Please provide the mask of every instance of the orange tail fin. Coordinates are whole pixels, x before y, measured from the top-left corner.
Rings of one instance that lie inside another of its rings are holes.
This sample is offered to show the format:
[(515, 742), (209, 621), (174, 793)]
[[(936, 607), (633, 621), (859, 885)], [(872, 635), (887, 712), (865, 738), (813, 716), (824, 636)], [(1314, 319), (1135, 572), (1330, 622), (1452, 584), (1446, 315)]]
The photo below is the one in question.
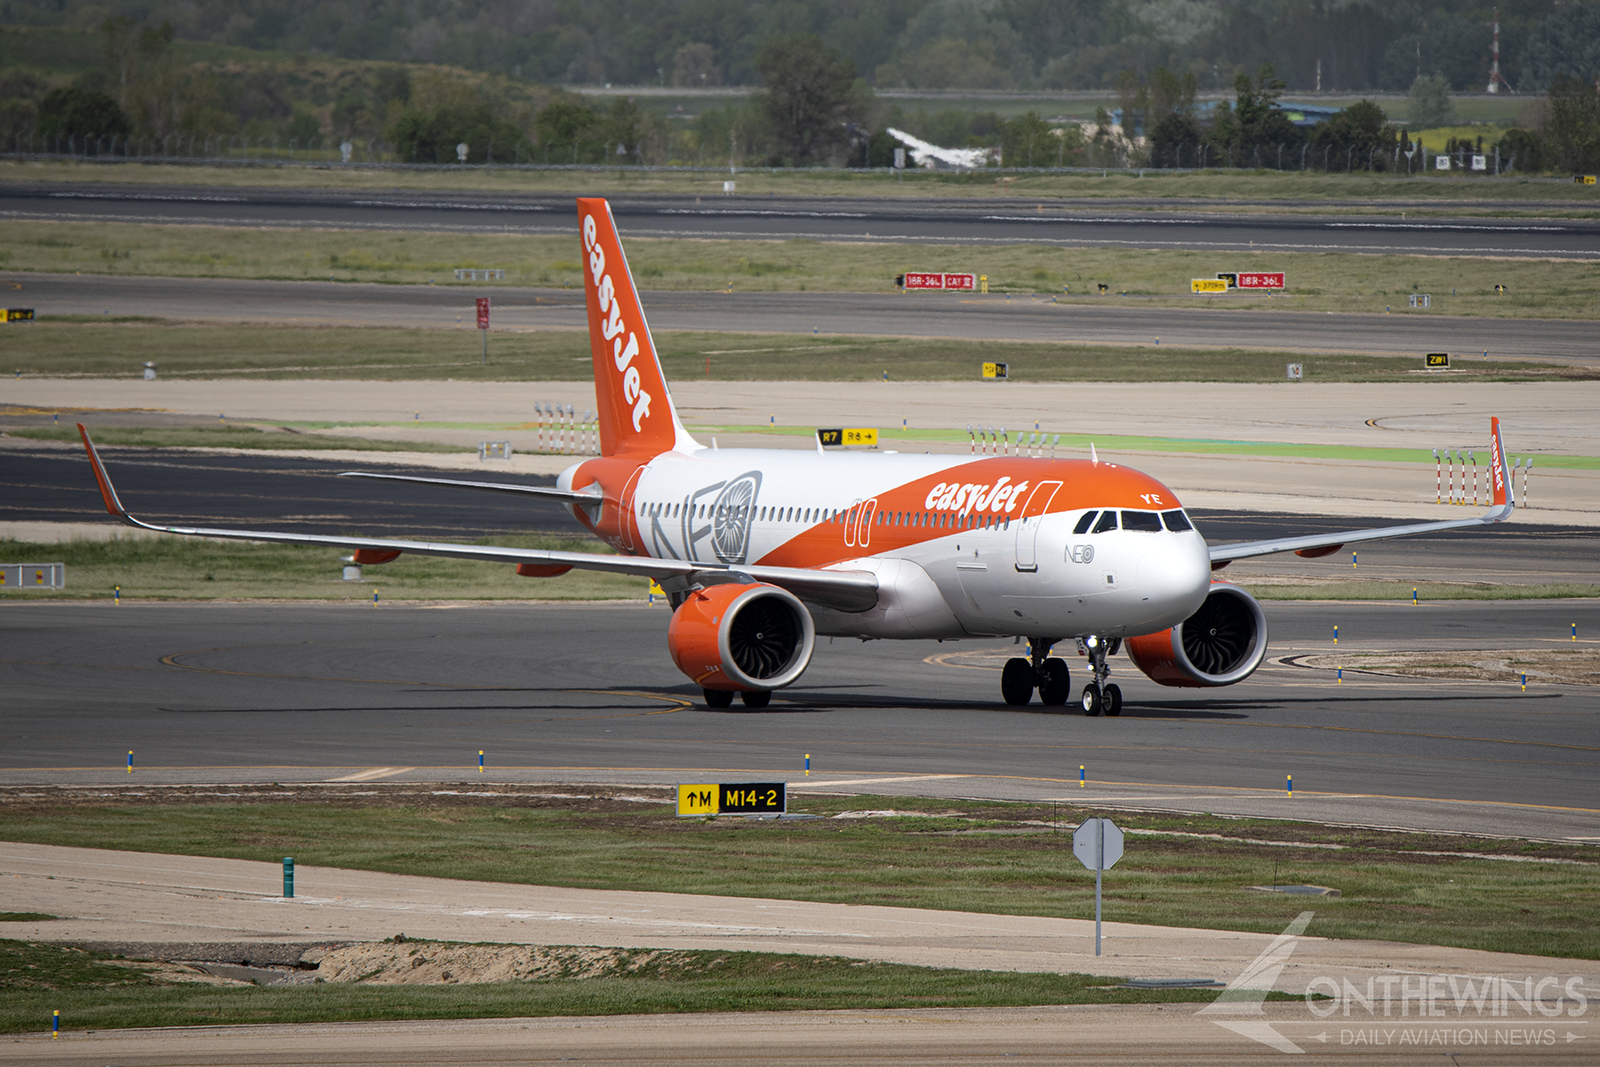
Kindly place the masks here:
[(645, 457), (672, 450), (688, 451), (701, 447), (688, 434), (678, 419), (607, 201), (598, 197), (577, 199), (583, 257), (583, 274), (596, 389), (602, 456), (624, 453)]
[(1506, 505), (1511, 498), (1510, 481), (1510, 471), (1507, 467), (1499, 421), (1498, 417), (1491, 417), (1491, 451), (1490, 482), (1491, 504), (1496, 507)]

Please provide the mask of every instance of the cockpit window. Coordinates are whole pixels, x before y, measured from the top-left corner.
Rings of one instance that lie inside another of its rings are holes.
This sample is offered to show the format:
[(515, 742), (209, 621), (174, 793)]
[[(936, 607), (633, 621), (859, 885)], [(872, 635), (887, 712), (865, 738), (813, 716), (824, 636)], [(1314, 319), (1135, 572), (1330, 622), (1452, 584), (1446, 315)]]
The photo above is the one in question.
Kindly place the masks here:
[(1181, 510), (1173, 510), (1161, 513), (1168, 530), (1174, 532), (1183, 532), (1192, 530), (1193, 526)]
[(1122, 511), (1122, 528), (1129, 531), (1150, 532), (1160, 532), (1163, 527), (1158, 513), (1139, 511)]
[(1076, 525), (1073, 532), (1077, 535), (1082, 535), (1087, 533), (1091, 527), (1098, 512), (1093, 511), (1089, 511), (1082, 516)]
[(1118, 528), (1117, 523), (1117, 512), (1113, 510), (1109, 510), (1102, 513), (1100, 518), (1093, 530), (1095, 534), (1114, 531)]

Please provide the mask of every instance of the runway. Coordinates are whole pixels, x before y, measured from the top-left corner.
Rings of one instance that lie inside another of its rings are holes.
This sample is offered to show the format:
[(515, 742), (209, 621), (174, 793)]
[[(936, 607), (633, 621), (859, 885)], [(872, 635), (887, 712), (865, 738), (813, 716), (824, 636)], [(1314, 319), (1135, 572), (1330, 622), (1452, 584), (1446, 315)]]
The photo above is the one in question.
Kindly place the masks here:
[[(999, 667), (1012, 647), (1004, 642), (820, 642), (809, 671), (762, 712), (708, 712), (666, 655), (664, 607), (613, 605), (10, 603), (0, 610), (0, 666), (7, 699), (0, 783), (126, 782), (125, 753), (135, 750), (141, 781), (320, 781), (375, 769), (423, 780), (466, 780), (480, 748), (505, 780), (668, 784), (714, 774), (780, 775), (810, 788), (871, 792), (1075, 801), (1555, 839), (1600, 838), (1600, 706), (1591, 687), (1535, 679), (1524, 694), (1512, 672), (1478, 681), (1425, 680), (1349, 671), (1336, 682), (1331, 655), (1374, 650), (1566, 649), (1572, 622), (1583, 636), (1600, 632), (1600, 603), (1584, 601), (1454, 602), (1423, 604), (1267, 602), (1273, 644), (1268, 663), (1246, 683), (1216, 691), (1166, 690), (1146, 681), (1121, 657), (1112, 661), (1128, 707), (1118, 719), (1006, 708), (997, 701)], [(1282, 791), (1286, 773), (1296, 779), (1293, 799)], [(1081, 763), (1093, 788), (1076, 786)], [(814, 774), (799, 773), (808, 752)]]
[[(1572, 219), (1413, 218), (1373, 215), (1258, 214), (1122, 209), (1079, 203), (1064, 207), (1021, 197), (926, 199), (729, 197), (627, 194), (609, 197), (613, 213), (631, 236), (777, 240), (793, 239), (1105, 247), (1533, 257), (1592, 259), (1600, 255), (1600, 221)], [(304, 189), (94, 184), (59, 186), (20, 182), (0, 185), (0, 217), (43, 220), (545, 234), (570, 234), (573, 195)]]
[[(1007, 298), (1001, 295), (817, 293), (730, 293), (647, 291), (640, 294), (652, 330), (847, 335), (1085, 344), (1236, 348), (1306, 353), (1353, 353), (1415, 357), (1438, 350), (1473, 358), (1528, 359), (1600, 366), (1595, 323), (1573, 320), (1540, 320), (1282, 311), (1265, 307), (1205, 308), (1097, 307), (1086, 299), (1058, 303), (1047, 297)], [(435, 329), (472, 328), (479, 288), (464, 286), (396, 286), (380, 284), (0, 273), (9, 300), (35, 308), (39, 315), (148, 316), (198, 322), (401, 327)], [(582, 294), (573, 290), (496, 287), (492, 292), (494, 331), (586, 330)]]
[[(68, 1034), (54, 1044), (40, 1033), (0, 1044), (0, 1062), (41, 1067), (254, 1067), (478, 1067), (576, 1062), (597, 1067), (764, 1067), (799, 1057), (822, 1066), (921, 1067), (932, 1063), (977, 1067), (1085, 1062), (1133, 1067), (1166, 1067), (1172, 1063), (1209, 1067), (1281, 1062), (1282, 1055), (1196, 1015), (1188, 1005), (748, 1013), (214, 1027)], [(1304, 1003), (1268, 1004), (1260, 1021), (1296, 1042), (1304, 1063), (1406, 1067), (1442, 1060), (1447, 1049), (1474, 1062), (1586, 1067), (1593, 1062), (1593, 1047), (1564, 1039), (1593, 1040), (1592, 1028), (1576, 1024), (1509, 1026), (1503, 1020), (1464, 1026), (1461, 1019), (1359, 1025), (1309, 1017)], [(1243, 1026), (1257, 1019), (1224, 1021)]]
[[(190, 525), (243, 526), (304, 532), (359, 530), (376, 537), (473, 539), (498, 532), (579, 535), (583, 532), (560, 505), (499, 495), (337, 477), (363, 463), (282, 457), (271, 452), (231, 455), (116, 448), (105, 453), (122, 501), (145, 521)], [(1359, 556), (1363, 575), (1401, 581), (1489, 581), (1517, 584), (1564, 582), (1600, 584), (1600, 558), (1594, 551), (1594, 530), (1526, 512), (1491, 530), (1451, 531), (1366, 545)], [(107, 523), (109, 519), (81, 449), (18, 442), (3, 449), (6, 493), (0, 497), (0, 523)], [(1188, 512), (1211, 543), (1380, 526), (1394, 522), (1395, 515), (1316, 515), (1190, 506)], [(1264, 573), (1313, 579), (1349, 569), (1343, 555), (1330, 562), (1298, 558), (1254, 560), (1235, 565), (1228, 573)], [(384, 463), (385, 472), (425, 477), (458, 476), (429, 466), (404, 467)], [(493, 475), (520, 484), (554, 484), (551, 476)]]

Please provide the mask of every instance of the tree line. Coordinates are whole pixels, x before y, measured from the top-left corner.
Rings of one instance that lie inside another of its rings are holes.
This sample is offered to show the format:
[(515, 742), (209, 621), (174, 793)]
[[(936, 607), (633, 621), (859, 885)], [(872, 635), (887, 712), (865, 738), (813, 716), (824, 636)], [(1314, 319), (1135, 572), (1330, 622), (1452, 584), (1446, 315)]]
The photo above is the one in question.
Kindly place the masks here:
[(1112, 88), (1123, 69), (1149, 76), (1158, 67), (1195, 74), (1206, 90), (1223, 91), (1235, 75), (1270, 63), (1292, 90), (1405, 90), (1419, 74), (1444, 77), (1454, 91), (1480, 91), (1488, 84), (1491, 11), (1499, 7), (1504, 77), (1520, 92), (1542, 92), (1559, 76), (1594, 77), (1600, 41), (1600, 11), (1594, 3), (1533, 0), (948, 0), (596, 0), (533, 3), (517, 0), (251, 0), (201, 4), (188, 0), (0, 0), (0, 22), (40, 27), (90, 27), (108, 12), (172, 26), (178, 39), (218, 46), (366, 61), (446, 65), (548, 85), (760, 85), (759, 57), (766, 41), (792, 33), (812, 34), (847, 58), (870, 85), (923, 88)]
[[(780, 35), (766, 41), (751, 60), (761, 87), (747, 97), (681, 120), (620, 95), (599, 106), (576, 93), (468, 72), (383, 64), (325, 64), (314, 79), (312, 67), (293, 64), (227, 69), (178, 62), (173, 55), (174, 29), (113, 16), (101, 25), (103, 64), (71, 84), (44, 92), (37, 81), (7, 95), (0, 120), (0, 143), (16, 151), (68, 151), (136, 155), (257, 155), (310, 150), (330, 153), (343, 143), (354, 158), (419, 163), (795, 166), (888, 167), (897, 144), (886, 129), (903, 128), (938, 144), (997, 148), (992, 162), (1005, 167), (1138, 166), (1350, 170), (1415, 170), (1416, 146), (1376, 103), (1364, 100), (1313, 126), (1297, 125), (1279, 104), (1287, 85), (1270, 64), (1234, 78), (1234, 100), (1199, 104), (1197, 74), (1158, 67), (1147, 77), (1130, 68), (1118, 75), (1116, 114), (1103, 109), (1092, 127), (1054, 126), (1033, 112), (1010, 120), (983, 112), (912, 113), (877, 98), (850, 58), (812, 33)], [(1546, 95), (1538, 128), (1510, 131), (1501, 154), (1521, 170), (1600, 168), (1600, 94), (1591, 82), (1558, 74)], [(1419, 76), (1411, 83), (1412, 130), (1449, 119), (1449, 88), (1441, 76)]]

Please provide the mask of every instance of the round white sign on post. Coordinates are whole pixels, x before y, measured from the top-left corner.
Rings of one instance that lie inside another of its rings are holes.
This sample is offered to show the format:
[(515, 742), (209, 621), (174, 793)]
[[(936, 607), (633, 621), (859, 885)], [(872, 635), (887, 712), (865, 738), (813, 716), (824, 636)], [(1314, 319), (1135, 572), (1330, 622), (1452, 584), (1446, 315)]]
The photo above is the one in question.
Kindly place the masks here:
[(1090, 818), (1079, 826), (1073, 837), (1073, 852), (1088, 870), (1109, 870), (1122, 857), (1124, 849), (1124, 834), (1109, 818)]

